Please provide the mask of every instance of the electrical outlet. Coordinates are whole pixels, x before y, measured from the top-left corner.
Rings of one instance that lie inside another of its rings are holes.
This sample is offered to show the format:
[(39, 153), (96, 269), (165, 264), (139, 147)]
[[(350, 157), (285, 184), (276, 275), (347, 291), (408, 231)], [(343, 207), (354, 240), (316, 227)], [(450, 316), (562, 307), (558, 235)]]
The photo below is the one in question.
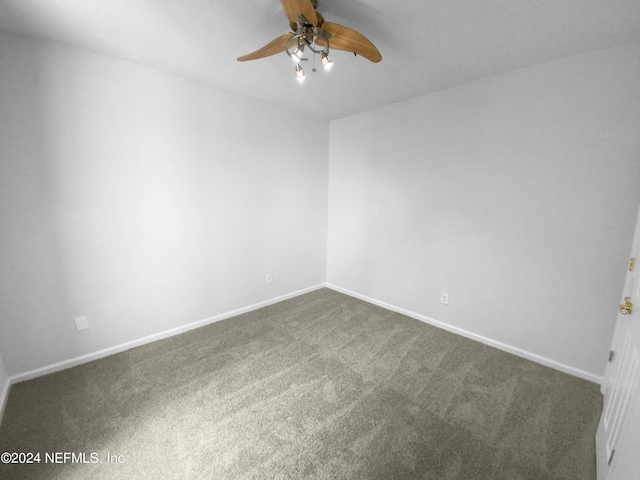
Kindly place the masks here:
[(88, 323), (87, 317), (86, 316), (83, 316), (75, 318), (75, 320), (77, 331), (81, 331), (85, 330), (89, 328)]
[(448, 293), (441, 293), (441, 304), (448, 305), (449, 303), (449, 298)]
[(267, 284), (271, 284), (273, 282), (273, 278), (272, 274), (267, 274), (266, 277), (266, 282)]

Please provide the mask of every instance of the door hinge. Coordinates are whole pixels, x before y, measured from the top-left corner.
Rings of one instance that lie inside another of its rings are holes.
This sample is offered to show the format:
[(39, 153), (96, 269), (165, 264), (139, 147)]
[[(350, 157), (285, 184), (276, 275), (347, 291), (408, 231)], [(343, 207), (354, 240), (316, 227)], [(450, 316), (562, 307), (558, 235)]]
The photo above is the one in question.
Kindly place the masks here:
[(615, 453), (615, 449), (614, 448), (611, 452), (608, 462), (608, 464), (606, 465), (610, 466), (614, 457)]
[(613, 362), (615, 355), (615, 351), (611, 350), (609, 353), (608, 363), (609, 361), (609, 363)]
[(623, 315), (627, 315), (632, 313), (633, 309), (633, 305), (630, 297), (625, 297), (624, 299), (625, 303), (620, 305), (620, 313)]
[(634, 270), (635, 262), (635, 258), (630, 258), (629, 265), (628, 271), (632, 271)]

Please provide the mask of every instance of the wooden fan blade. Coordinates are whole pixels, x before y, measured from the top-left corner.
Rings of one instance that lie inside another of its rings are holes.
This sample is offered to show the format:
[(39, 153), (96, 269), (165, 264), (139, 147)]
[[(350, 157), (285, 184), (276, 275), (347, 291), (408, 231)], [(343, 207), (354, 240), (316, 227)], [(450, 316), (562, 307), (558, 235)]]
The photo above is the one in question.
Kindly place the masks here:
[(295, 35), (291, 31), (278, 37), (263, 47), (256, 51), (237, 58), (239, 62), (258, 59), (270, 56), (282, 52), (286, 50), (287, 42)]
[(291, 23), (297, 24), (298, 20), (298, 14), (302, 14), (311, 25), (317, 25), (318, 21), (314, 7), (310, 0), (281, 0), (281, 4), (285, 14)]
[[(333, 49), (353, 52), (366, 58), (372, 62), (376, 63), (381, 61), (382, 56), (374, 44), (361, 34), (347, 27), (330, 22), (324, 22), (322, 29), (331, 34), (329, 41), (330, 49)], [(325, 46), (326, 42), (319, 37), (315, 42), (320, 46)]]

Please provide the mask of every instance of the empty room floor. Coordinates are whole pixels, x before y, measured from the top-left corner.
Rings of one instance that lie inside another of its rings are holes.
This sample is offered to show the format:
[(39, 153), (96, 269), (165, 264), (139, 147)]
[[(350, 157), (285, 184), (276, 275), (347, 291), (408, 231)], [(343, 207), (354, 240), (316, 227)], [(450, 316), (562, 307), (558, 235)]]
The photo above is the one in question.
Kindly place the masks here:
[(129, 479), (158, 478), (193, 479), (536, 479), (595, 479), (595, 433), (602, 406), (600, 386), (325, 288), (267, 307), (92, 362), (12, 386), (0, 430), (0, 452), (38, 452), (39, 464), (0, 464), (1, 479)]

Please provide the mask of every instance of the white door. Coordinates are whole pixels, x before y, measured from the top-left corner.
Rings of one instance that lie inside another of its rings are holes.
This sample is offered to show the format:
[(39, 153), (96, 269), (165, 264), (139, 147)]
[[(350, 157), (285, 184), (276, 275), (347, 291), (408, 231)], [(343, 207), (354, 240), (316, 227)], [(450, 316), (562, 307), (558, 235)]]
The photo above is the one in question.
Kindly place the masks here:
[(610, 357), (602, 384), (602, 391), (604, 398), (603, 411), (596, 437), (597, 466), (598, 480), (633, 480), (640, 479), (640, 211), (639, 213), (630, 261), (613, 338)]

